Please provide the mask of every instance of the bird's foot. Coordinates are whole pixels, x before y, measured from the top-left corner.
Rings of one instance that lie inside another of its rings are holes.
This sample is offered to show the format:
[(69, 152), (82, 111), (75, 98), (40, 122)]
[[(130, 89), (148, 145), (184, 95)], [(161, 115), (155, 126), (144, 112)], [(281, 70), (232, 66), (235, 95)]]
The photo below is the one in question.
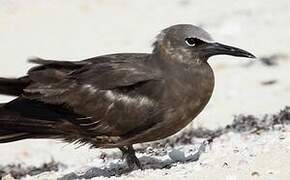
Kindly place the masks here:
[(132, 145), (125, 147), (118, 148), (122, 151), (123, 155), (122, 158), (125, 159), (128, 166), (130, 170), (133, 170), (137, 165), (137, 168), (143, 170), (142, 166), (140, 162), (136, 156), (135, 154), (135, 150), (134, 150)]

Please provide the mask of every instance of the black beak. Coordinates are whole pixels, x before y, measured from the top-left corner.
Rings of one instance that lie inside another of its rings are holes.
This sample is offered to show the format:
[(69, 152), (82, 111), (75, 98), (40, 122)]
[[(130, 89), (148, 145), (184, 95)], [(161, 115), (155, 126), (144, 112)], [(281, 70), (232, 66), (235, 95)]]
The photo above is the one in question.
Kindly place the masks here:
[(240, 57), (255, 58), (257, 58), (254, 55), (246, 51), (235, 47), (229, 46), (223, 44), (217, 43), (208, 43), (203, 52), (203, 56), (204, 54), (207, 58), (208, 57), (215, 55), (228, 55)]

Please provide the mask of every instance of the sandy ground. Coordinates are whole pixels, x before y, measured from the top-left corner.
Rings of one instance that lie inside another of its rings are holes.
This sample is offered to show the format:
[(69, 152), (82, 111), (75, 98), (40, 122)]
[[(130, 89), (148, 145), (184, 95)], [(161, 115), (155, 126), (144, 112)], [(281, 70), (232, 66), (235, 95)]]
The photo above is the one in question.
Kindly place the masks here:
[[(23, 75), (31, 65), (26, 62), (26, 58), (30, 56), (38, 56), (50, 59), (65, 59), (69, 60), (80, 59), (108, 53), (125, 52), (149, 52), (155, 36), (162, 29), (168, 26), (179, 23), (190, 23), (200, 25), (209, 31), (216, 40), (243, 48), (252, 52), (257, 56), (270, 56), (274, 54), (283, 54), (286, 58), (279, 58), (277, 66), (267, 66), (258, 62), (248, 66), (250, 60), (223, 56), (215, 57), (210, 60), (216, 75), (216, 85), (213, 97), (206, 108), (195, 120), (192, 126), (212, 129), (230, 124), (235, 114), (253, 114), (258, 115), (277, 112), (286, 105), (290, 105), (290, 85), (289, 80), (290, 56), (290, 0), (273, 1), (269, 0), (238, 0), (234, 1), (228, 0), (217, 1), (177, 0), (168, 1), (164, 0), (94, 0), (86, 1), (76, 0), (72, 1), (16, 0), (2, 0), (0, 4), (0, 76), (6, 76), (10, 77)], [(174, 179), (178, 178), (191, 179), (222, 179), (235, 180), (255, 178), (259, 179), (288, 179), (290, 166), (289, 129), (285, 132), (277, 131), (269, 132), (258, 136), (252, 135), (228, 134), (217, 139), (212, 149), (202, 156), (200, 162), (191, 162), (177, 165), (169, 170), (155, 170), (135, 171), (119, 178), (123, 179), (146, 179), (159, 178)], [(76, 146), (49, 140), (26, 140), (19, 142), (0, 145), (0, 164), (21, 163), (28, 165), (39, 165), (52, 159), (63, 162), (71, 168), (77, 169), (97, 160), (102, 151), (110, 153), (118, 150), (89, 150), (86, 146), (75, 150)], [(60, 174), (34, 177), (42, 179), (49, 178), (53, 179)], [(1, 102), (6, 102), (12, 98), (1, 96)], [(277, 82), (270, 85), (262, 85), (267, 81)], [(250, 151), (256, 151), (256, 156), (249, 156)], [(278, 138), (281, 134), (286, 137), (282, 140)], [(232, 151), (236, 148), (244, 150), (237, 152)], [(248, 162), (238, 165), (241, 160)], [(228, 162), (228, 166), (224, 167), (224, 162)], [(229, 138), (224, 143), (223, 138)], [(211, 164), (205, 167), (201, 164)]]

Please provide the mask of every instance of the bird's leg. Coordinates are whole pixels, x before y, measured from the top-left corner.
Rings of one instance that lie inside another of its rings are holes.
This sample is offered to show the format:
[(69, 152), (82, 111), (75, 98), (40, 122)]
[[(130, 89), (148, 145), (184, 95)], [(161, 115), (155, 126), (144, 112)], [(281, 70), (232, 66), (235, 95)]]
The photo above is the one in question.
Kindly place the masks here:
[(132, 145), (126, 147), (122, 147), (118, 148), (122, 151), (123, 155), (123, 158), (125, 158), (127, 164), (131, 171), (132, 170), (133, 170), (135, 165), (140, 169), (142, 169), (141, 163), (140, 162), (136, 156), (135, 153), (135, 151)]

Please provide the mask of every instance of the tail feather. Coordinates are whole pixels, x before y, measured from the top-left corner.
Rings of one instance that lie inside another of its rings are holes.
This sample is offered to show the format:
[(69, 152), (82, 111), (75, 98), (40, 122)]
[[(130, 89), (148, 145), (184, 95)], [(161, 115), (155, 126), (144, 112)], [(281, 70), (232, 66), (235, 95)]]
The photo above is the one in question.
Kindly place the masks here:
[(19, 117), (15, 116), (17, 117), (10, 117), (12, 118), (16, 118), (14, 119), (1, 118), (0, 122), (1, 130), (6, 130), (16, 132), (16, 133), (21, 132), (27, 132), (35, 134), (44, 134), (55, 133), (56, 131), (56, 122), (40, 120), (31, 119), (23, 118), (23, 116), (20, 120)]
[(29, 84), (30, 80), (26, 77), (23, 77), (19, 78), (0, 78), (0, 94), (2, 94), (14, 96), (18, 96), (22, 94), (23, 93), (23, 89)]
[(55, 127), (57, 123), (51, 122), (41, 122), (38, 120), (31, 120), (24, 118), (16, 120), (6, 119), (2, 119), (0, 115), (0, 143), (4, 143), (21, 140), (23, 139), (34, 138), (51, 138), (55, 137), (60, 134), (61, 134), (57, 127)]
[(68, 117), (55, 111), (55, 107), (51, 107), (45, 104), (37, 103), (31, 100), (20, 98), (18, 98), (6, 104), (0, 104), (0, 143), (5, 143), (24, 139), (33, 138), (50, 138), (54, 139), (58, 138), (63, 139), (72, 134), (77, 134), (78, 130), (74, 126), (73, 124), (65, 120)]
[(32, 137), (28, 134), (30, 133), (16, 133), (9, 131), (3, 131), (1, 132), (0, 133), (0, 143), (4, 143), (16, 141), (26, 139)]

